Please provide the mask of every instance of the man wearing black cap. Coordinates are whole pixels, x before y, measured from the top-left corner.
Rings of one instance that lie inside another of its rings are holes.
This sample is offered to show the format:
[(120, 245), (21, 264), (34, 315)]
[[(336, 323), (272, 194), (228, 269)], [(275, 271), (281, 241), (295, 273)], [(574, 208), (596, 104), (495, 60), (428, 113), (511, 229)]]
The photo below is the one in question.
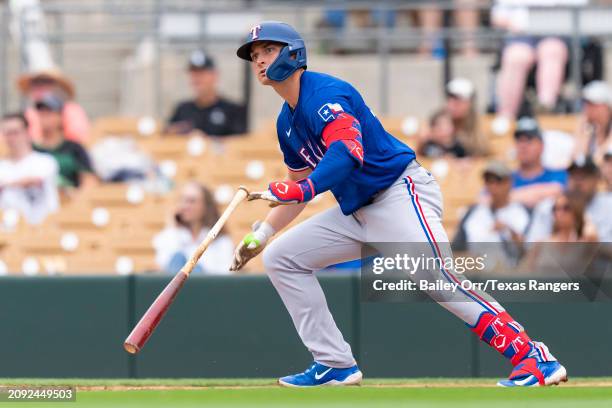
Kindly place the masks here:
[(186, 134), (196, 130), (211, 136), (224, 136), (246, 133), (246, 111), (244, 107), (229, 101), (219, 96), (217, 88), (218, 82), (218, 75), (214, 61), (209, 55), (200, 50), (196, 50), (190, 55), (188, 67), (191, 87), (194, 95), (194, 99), (180, 103), (176, 108), (169, 121), (166, 133)]
[(71, 141), (65, 139), (62, 123), (62, 119), (63, 101), (57, 96), (51, 93), (44, 96), (36, 102), (35, 107), (39, 115), (42, 133), (42, 137), (39, 143), (34, 145), (34, 149), (40, 152), (47, 153), (53, 156), (59, 165), (59, 187), (78, 188), (91, 186), (97, 184), (97, 177), (94, 175), (89, 156), (86, 151), (79, 143)]
[(558, 195), (563, 189), (567, 183), (567, 174), (565, 170), (554, 170), (545, 168), (542, 164), (542, 155), (544, 147), (542, 135), (536, 120), (529, 117), (522, 117), (517, 122), (514, 134), (517, 158), (520, 167), (513, 173), (512, 178), (513, 185), (512, 200), (520, 202), (531, 208), (544, 199)]
[[(612, 242), (612, 217), (610, 209), (612, 208), (612, 192), (597, 192), (600, 179), (600, 171), (591, 158), (581, 158), (574, 161), (567, 170), (569, 175), (568, 182), (568, 192), (580, 198), (586, 203), (585, 210), (585, 218), (589, 227), (595, 228), (599, 242)], [(552, 231), (554, 197), (540, 203), (534, 210), (531, 224), (526, 239), (530, 242), (540, 241), (549, 237)]]

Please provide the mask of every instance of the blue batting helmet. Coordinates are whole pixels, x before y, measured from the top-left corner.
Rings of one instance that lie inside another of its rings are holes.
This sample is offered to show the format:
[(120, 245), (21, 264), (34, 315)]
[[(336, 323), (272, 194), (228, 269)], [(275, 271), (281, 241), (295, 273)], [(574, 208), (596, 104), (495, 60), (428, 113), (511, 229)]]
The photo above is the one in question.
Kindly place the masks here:
[[(247, 61), (251, 61), (250, 52), (251, 46), (254, 42), (261, 41), (271, 41), (286, 44), (282, 49), (275, 61), (266, 69), (266, 76), (272, 80), (277, 81), (282, 81), (286, 79), (294, 72), (298, 69), (307, 66), (306, 50), (304, 42), (298, 32), (292, 27), (285, 23), (273, 21), (265, 21), (251, 28), (247, 41), (237, 50), (237, 56)], [(295, 56), (295, 59), (290, 57)]]

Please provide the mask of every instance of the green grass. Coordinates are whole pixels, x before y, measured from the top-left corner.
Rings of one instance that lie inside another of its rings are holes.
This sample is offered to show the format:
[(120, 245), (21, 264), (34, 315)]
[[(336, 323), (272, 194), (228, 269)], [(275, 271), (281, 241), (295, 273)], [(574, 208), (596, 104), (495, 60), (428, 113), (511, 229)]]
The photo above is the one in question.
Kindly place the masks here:
[(127, 386), (150, 387), (162, 386), (173, 387), (199, 387), (195, 389), (155, 389), (88, 391), (78, 390), (76, 403), (29, 403), (25, 406), (21, 404), (1, 403), (0, 408), (12, 406), (57, 408), (98, 407), (152, 408), (163, 407), (343, 407), (351, 408), (368, 407), (442, 407), (446, 408), (477, 407), (547, 408), (580, 407), (612, 407), (612, 378), (572, 379), (571, 386), (524, 389), (506, 389), (484, 386), (495, 383), (493, 379), (438, 379), (369, 379), (360, 387), (319, 388), (315, 389), (289, 389), (277, 387), (271, 379), (182, 379), (178, 380), (156, 379), (135, 380), (131, 379), (98, 380), (90, 379), (0, 379), (0, 385), (15, 384), (41, 385), (60, 384), (90, 387), (98, 386), (117, 387)]

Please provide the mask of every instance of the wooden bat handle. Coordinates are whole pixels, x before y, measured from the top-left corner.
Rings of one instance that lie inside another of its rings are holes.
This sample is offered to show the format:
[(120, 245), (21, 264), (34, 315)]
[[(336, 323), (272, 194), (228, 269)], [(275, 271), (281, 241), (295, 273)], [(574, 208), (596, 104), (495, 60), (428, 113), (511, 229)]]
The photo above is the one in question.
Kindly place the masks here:
[(189, 259), (181, 269), (180, 272), (189, 276), (199, 260), (210, 244), (217, 236), (220, 231), (223, 227), (230, 216), (240, 203), (246, 199), (249, 195), (248, 190), (241, 185), (229, 204), (219, 219), (210, 230), (205, 238), (196, 249)]
[(218, 234), (232, 213), (236, 208), (249, 194), (246, 188), (240, 187), (234, 196), (232, 200), (219, 219), (211, 229), (205, 238), (188, 261), (167, 285), (138, 322), (124, 343), (124, 349), (131, 354), (135, 354), (139, 352), (147, 341), (167, 311), (169, 307), (191, 273), (200, 258), (210, 244)]

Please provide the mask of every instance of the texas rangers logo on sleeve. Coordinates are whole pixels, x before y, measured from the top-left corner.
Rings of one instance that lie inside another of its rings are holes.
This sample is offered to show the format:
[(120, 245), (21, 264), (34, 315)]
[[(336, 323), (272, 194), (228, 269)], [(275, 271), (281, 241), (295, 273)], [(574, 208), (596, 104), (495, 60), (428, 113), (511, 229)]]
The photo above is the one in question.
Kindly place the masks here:
[(343, 111), (343, 109), (339, 103), (325, 103), (318, 111), (318, 115), (322, 118), (324, 122), (328, 122), (330, 119), (332, 120), (336, 118), (336, 115)]

